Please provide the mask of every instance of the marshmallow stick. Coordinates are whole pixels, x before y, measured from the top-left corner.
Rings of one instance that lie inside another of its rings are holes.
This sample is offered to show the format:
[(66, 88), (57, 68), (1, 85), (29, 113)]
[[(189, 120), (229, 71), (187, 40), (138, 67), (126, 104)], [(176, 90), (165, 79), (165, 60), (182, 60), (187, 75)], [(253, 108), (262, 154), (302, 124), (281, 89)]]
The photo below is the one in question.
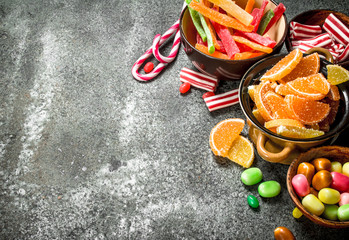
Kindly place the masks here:
[(238, 97), (239, 92), (238, 89), (234, 89), (236, 90), (229, 91), (225, 93), (219, 94), (217, 95), (204, 98), (204, 100), (210, 112), (227, 107), (237, 104), (239, 101), (239, 95)]

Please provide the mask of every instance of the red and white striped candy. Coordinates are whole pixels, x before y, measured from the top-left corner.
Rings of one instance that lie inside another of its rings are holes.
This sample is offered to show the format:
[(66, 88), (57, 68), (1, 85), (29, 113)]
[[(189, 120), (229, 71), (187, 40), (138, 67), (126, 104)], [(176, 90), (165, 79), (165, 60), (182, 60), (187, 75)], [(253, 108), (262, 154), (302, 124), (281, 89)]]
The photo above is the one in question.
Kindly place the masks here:
[(225, 93), (219, 94), (217, 95), (204, 98), (204, 100), (208, 109), (210, 112), (227, 107), (237, 104), (239, 101), (239, 93), (238, 89), (234, 89), (236, 90), (229, 91)]
[(312, 45), (307, 43), (301, 42), (300, 42), (298, 46), (299, 50), (304, 53), (315, 46)]
[(292, 21), (290, 24), (290, 37), (291, 39), (308, 38), (312, 38), (322, 33), (322, 31), (321, 26), (317, 25), (309, 25), (301, 24), (297, 22)]
[(332, 39), (328, 33), (324, 33), (322, 34), (315, 36), (317, 37), (305, 39), (300, 40), (300, 44), (303, 43), (309, 44), (315, 47), (319, 47), (326, 48), (330, 47), (335, 44), (334, 43)]
[(331, 13), (326, 19), (323, 25), (324, 30), (328, 32), (337, 42), (342, 44), (345, 46), (349, 44), (349, 30), (335, 15)]
[(349, 45), (347, 45), (344, 50), (338, 57), (338, 62), (342, 62), (348, 60), (349, 60)]
[(218, 84), (218, 79), (209, 76), (192, 70), (188, 68), (185, 67), (181, 69), (180, 76), (180, 81), (183, 82), (187, 82), (191, 85), (198, 88), (211, 92), (215, 91)]
[(341, 44), (336, 44), (327, 49), (330, 51), (334, 58), (335, 62), (338, 62), (339, 61), (339, 57), (344, 50), (345, 49), (343, 45)]

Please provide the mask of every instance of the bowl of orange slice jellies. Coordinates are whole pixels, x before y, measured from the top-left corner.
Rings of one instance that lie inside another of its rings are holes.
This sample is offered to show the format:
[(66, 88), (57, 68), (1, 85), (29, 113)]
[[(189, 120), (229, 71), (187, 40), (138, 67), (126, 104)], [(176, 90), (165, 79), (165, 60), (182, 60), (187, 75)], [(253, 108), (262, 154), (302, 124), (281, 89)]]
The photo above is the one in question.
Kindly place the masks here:
[[(239, 89), (240, 105), (247, 119), (250, 139), (254, 142), (258, 153), (266, 161), (278, 163), (289, 164), (301, 153), (313, 147), (321, 145), (331, 145), (349, 124), (349, 98), (348, 85), (344, 81), (349, 79), (349, 71), (332, 63), (331, 54), (325, 49), (317, 48), (303, 54), (298, 48), (287, 54), (276, 55), (265, 59), (258, 62), (249, 69), (243, 77)], [(324, 60), (321, 56), (326, 56)]]

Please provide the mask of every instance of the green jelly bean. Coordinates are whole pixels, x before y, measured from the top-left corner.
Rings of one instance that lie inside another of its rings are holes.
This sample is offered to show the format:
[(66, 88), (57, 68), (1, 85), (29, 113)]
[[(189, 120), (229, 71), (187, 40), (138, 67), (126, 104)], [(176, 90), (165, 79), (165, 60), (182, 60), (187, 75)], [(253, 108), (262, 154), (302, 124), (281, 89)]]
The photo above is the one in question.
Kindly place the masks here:
[(338, 208), (338, 211), (337, 215), (339, 220), (342, 221), (348, 221), (349, 219), (349, 204), (344, 204), (346, 205), (343, 205)]
[(322, 188), (318, 193), (318, 197), (320, 201), (326, 204), (335, 204), (339, 202), (340, 200), (340, 195), (339, 191), (336, 190), (331, 188)]
[(324, 211), (325, 207), (321, 201), (314, 195), (312, 194), (307, 194), (302, 200), (302, 204), (306, 210), (313, 214), (317, 216), (320, 216)]
[(276, 181), (275, 181), (271, 180), (273, 181), (268, 181), (261, 183), (258, 187), (258, 191), (260, 195), (261, 196), (267, 198), (275, 197), (276, 196), (280, 193), (281, 189), (281, 188), (280, 184)]
[(265, 30), (268, 25), (270, 21), (274, 16), (275, 15), (273, 10), (271, 9), (267, 11), (263, 16), (258, 27), (257, 33), (261, 35), (263, 35)]
[(208, 26), (204, 17), (201, 13), (198, 13), (198, 14), (200, 18), (201, 24), (206, 34), (207, 38), (208, 52), (212, 54), (215, 52), (215, 48), (213, 44), (213, 38), (210, 31)]
[(246, 170), (242, 172), (241, 176), (241, 180), (244, 184), (249, 186), (252, 185), (259, 183), (262, 179), (263, 176), (261, 170), (258, 168), (255, 167), (247, 169)]
[[(193, 23), (198, 33), (201, 37), (204, 43), (205, 42), (207, 41), (207, 36), (204, 30), (201, 25), (199, 14), (196, 10), (193, 9), (188, 6), (189, 13), (191, 17)], [(185, 0), (187, 5), (189, 5), (192, 0)]]
[(258, 208), (259, 204), (259, 203), (258, 199), (254, 196), (253, 195), (250, 195), (247, 197), (247, 201), (250, 207), (254, 208)]
[(339, 207), (336, 205), (325, 205), (325, 209), (322, 215), (325, 219), (332, 220), (336, 220), (339, 218), (337, 217), (338, 209)]

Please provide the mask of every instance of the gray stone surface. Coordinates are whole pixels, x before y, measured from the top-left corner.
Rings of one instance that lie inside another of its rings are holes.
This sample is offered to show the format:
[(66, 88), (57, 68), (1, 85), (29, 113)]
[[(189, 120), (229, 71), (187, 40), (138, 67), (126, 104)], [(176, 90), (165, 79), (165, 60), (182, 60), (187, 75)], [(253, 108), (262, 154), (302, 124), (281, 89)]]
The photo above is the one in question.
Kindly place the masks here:
[[(343, 239), (349, 231), (329, 229), (315, 225), (307, 219), (295, 220), (292, 216), (293, 205), (286, 189), (285, 180), (287, 166), (267, 163), (257, 156), (254, 164), (264, 172), (264, 180), (278, 180), (282, 187), (281, 195), (272, 199), (260, 199), (260, 208), (255, 211), (248, 207), (246, 197), (251, 194), (258, 196), (256, 186), (246, 187), (240, 182), (241, 167), (235, 164), (221, 166), (215, 162), (208, 144), (208, 137), (211, 129), (218, 121), (231, 117), (244, 117), (238, 105), (209, 114), (201, 97), (204, 92), (196, 89), (185, 95), (179, 93), (179, 72), (182, 67), (192, 67), (182, 48), (175, 62), (171, 63), (154, 81), (143, 83), (134, 80), (131, 74), (131, 67), (136, 60), (150, 45), (155, 34), (164, 33), (178, 17), (182, 6), (182, 1), (123, 1), (102, 1), (82, 0), (48, 1), (0, 0), (0, 107), (0, 239), (272, 239), (274, 229), (278, 226), (286, 226), (300, 239)], [(285, 0), (288, 19), (302, 11), (317, 8), (328, 8), (349, 13), (347, 1), (304, 0)], [(226, 91), (238, 87), (238, 82), (222, 82), (218, 91)], [(343, 139), (337, 144), (349, 146)], [(247, 128), (242, 133), (247, 136)]]

